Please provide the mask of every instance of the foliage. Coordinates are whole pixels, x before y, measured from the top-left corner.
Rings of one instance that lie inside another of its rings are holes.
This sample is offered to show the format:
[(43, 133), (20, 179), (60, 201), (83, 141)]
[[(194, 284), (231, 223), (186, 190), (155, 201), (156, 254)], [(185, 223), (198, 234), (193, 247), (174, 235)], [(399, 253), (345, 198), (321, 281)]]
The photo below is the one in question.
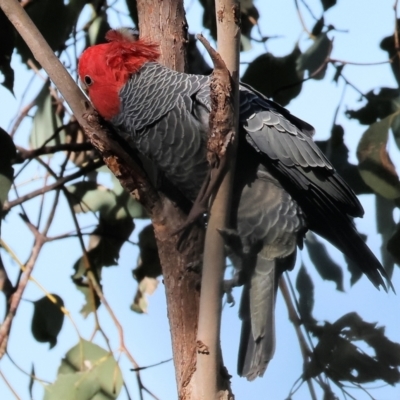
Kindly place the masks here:
[[(87, 144), (79, 127), (55, 88), (46, 79), (35, 98), (21, 111), (9, 134), (0, 128), (0, 203), (3, 207), (3, 218), (19, 209), (23, 222), (35, 240), (25, 265), (3, 242), (0, 287), (8, 301), (23, 280), (20, 274), (13, 286), (8, 276), (12, 257), (22, 268), (35, 263), (44, 243), (56, 242), (59, 247), (62, 239), (73, 236), (81, 245), (81, 255), (72, 265), (71, 282), (85, 296), (81, 314), (95, 316), (95, 331), (106, 337), (96, 315), (99, 306), (106, 307), (114, 324), (118, 327), (119, 323), (104, 294), (104, 268), (118, 265), (121, 249), (132, 244), (131, 236), (139, 220), (148, 218), (143, 207), (125, 193), (117, 181), (103, 166), (94, 150)], [(400, 345), (389, 340), (383, 328), (365, 321), (356, 313), (349, 313), (331, 322), (318, 321), (313, 311), (318, 302), (316, 284), (309, 272), (312, 263), (321, 279), (334, 282), (337, 291), (343, 291), (347, 284), (343, 270), (320, 240), (314, 234), (308, 234), (306, 244), (309, 260), (304, 260), (296, 278), (297, 312), (305, 332), (313, 337), (301, 376), (303, 380), (314, 378), (327, 399), (336, 396), (328, 382), (332, 382), (346, 395), (345, 384), (361, 385), (379, 380), (392, 385), (400, 383)], [(386, 148), (390, 135), (400, 149), (400, 87), (379, 87), (360, 94), (364, 104), (358, 109), (345, 111), (347, 117), (367, 126), (357, 148), (358, 165), (349, 162), (344, 129), (334, 120), (330, 137), (317, 143), (357, 194), (373, 194), (377, 200), (376, 212), (378, 231), (382, 237), (382, 258), (385, 267), (391, 276), (395, 264), (400, 264), (400, 229), (393, 217), (393, 211), (400, 206), (400, 183), (396, 169)], [(246, 52), (257, 41), (265, 44), (265, 52), (249, 62), (242, 80), (284, 106), (301, 95), (308, 82), (333, 78), (333, 83), (344, 82), (345, 87), (352, 86), (344, 74), (347, 63), (333, 59), (335, 43), (332, 37), (335, 27), (325, 25), (325, 12), (337, 6), (335, 0), (321, 0), (322, 15), (310, 29), (308, 47), (302, 53), (298, 42), (286, 56), (277, 56), (267, 50), (266, 43), (273, 38), (262, 34), (258, 21), (260, 17), (256, 2), (242, 0), (242, 51)], [(85, 47), (102, 42), (112, 15), (122, 13), (110, 0), (37, 0), (25, 2), (25, 8), (52, 48), (65, 62), (72, 74), (76, 75), (76, 57)], [(78, 333), (79, 343), (66, 352), (54, 382), (45, 386), (45, 399), (116, 399), (124, 381), (118, 362), (117, 352), (82, 339)], [(139, 314), (148, 312), (147, 296), (156, 290), (161, 270), (152, 226), (146, 225), (139, 233), (138, 249), (141, 257), (133, 268), (133, 276), (138, 282), (131, 309)], [(64, 304), (69, 302), (58, 295), (45, 292), (45, 296), (33, 302), (32, 334), (36, 341), (50, 343), (50, 348), (61, 345), (57, 342), (65, 317), (72, 317)], [(0, 10), (0, 71), (4, 78), (2, 85), (12, 93), (18, 75), (11, 67), (11, 57), (21, 57), (21, 63), (33, 69), (41, 69), (34, 61), (31, 52)], [(49, 232), (61, 201), (66, 203), (74, 226), (73, 233), (51, 236)], [(394, 34), (382, 39), (381, 47), (390, 57), (394, 81), (400, 82), (397, 27)], [(189, 51), (190, 72), (210, 73), (210, 67), (191, 36)], [(216, 38), (214, 0), (198, 0), (204, 12), (202, 22), (212, 38)], [(29, 120), (29, 150), (19, 143), (16, 133), (22, 120)], [(120, 0), (127, 7), (134, 25), (138, 23), (136, 1)], [(350, 285), (356, 284), (362, 274), (349, 261)], [(19, 191), (24, 179), (34, 180), (38, 170), (41, 177), (40, 184), (29, 184), (29, 190)], [(121, 339), (120, 351), (126, 355), (134, 368), (138, 367)], [(29, 207), (29, 202), (40, 196), (39, 207)], [(88, 229), (82, 228), (90, 216), (95, 224)], [(368, 345), (374, 354), (367, 354), (365, 349)], [(145, 390), (139, 378), (139, 390)], [(34, 371), (30, 391), (36, 378)], [(45, 200), (53, 205), (45, 208)]]

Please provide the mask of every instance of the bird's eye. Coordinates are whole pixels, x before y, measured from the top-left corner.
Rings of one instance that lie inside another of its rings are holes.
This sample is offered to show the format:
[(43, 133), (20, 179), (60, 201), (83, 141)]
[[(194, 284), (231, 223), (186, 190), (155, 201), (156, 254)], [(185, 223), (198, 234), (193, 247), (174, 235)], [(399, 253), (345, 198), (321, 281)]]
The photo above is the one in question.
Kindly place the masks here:
[(89, 86), (93, 84), (93, 82), (92, 78), (88, 75), (87, 74), (84, 78), (84, 81), (87, 86)]

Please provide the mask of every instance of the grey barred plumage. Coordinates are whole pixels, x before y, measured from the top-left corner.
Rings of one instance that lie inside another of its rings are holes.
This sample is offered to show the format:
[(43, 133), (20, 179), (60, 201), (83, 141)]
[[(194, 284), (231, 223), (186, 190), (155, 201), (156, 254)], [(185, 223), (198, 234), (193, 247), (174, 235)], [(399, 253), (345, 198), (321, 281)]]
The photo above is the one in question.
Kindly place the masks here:
[[(313, 141), (314, 130), (310, 125), (294, 116), (286, 110), (245, 85), (240, 85), (239, 145), (232, 200), (231, 229), (225, 233), (230, 256), (238, 271), (238, 280), (244, 287), (239, 315), (243, 322), (238, 367), (239, 374), (251, 380), (262, 375), (274, 353), (275, 346), (274, 329), (274, 310), (277, 282), (282, 271), (293, 269), (297, 245), (301, 246), (306, 229), (310, 229), (324, 237), (355, 262), (376, 286), (386, 288), (382, 277), (387, 278), (384, 269), (357, 233), (350, 218), (362, 216), (363, 210), (357, 198)], [(130, 135), (136, 148), (150, 159), (188, 200), (193, 201), (198, 193), (209, 168), (206, 159), (206, 145), (210, 107), (210, 77), (183, 74), (170, 70), (154, 62), (148, 62), (122, 87), (119, 94), (121, 102), (120, 113), (111, 121), (121, 131)]]

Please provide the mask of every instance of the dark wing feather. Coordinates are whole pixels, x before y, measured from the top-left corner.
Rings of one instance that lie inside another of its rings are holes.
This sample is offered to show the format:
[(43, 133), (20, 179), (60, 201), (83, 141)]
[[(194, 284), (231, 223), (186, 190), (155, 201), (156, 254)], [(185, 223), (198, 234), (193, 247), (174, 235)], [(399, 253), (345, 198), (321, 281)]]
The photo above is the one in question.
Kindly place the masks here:
[(336, 172), (333, 167), (312, 139), (313, 129), (307, 124), (292, 115), (284, 109), (247, 88), (242, 88), (240, 95), (241, 108), (240, 118), (242, 126), (246, 134), (247, 141), (259, 154), (264, 155), (262, 162), (286, 190), (299, 204), (306, 217), (307, 227), (328, 240), (357, 264), (376, 286), (386, 287), (382, 277), (388, 278), (380, 263), (359, 236), (350, 217), (360, 217), (364, 214), (362, 207), (356, 196), (347, 184)]

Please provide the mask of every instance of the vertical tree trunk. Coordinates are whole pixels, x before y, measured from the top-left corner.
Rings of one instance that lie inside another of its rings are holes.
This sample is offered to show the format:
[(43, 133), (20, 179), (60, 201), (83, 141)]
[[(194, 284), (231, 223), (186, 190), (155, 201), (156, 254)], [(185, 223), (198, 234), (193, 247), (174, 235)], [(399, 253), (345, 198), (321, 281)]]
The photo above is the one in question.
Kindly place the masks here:
[[(177, 243), (179, 235), (172, 236), (172, 232), (178, 228), (185, 221), (186, 215), (168, 199), (163, 196), (162, 200), (163, 210), (153, 217), (153, 221), (162, 267), (167, 300), (168, 315), (171, 332), (174, 361), (179, 399), (192, 399), (193, 387), (192, 377), (196, 368), (196, 343), (199, 301), (200, 274), (189, 267), (190, 263), (201, 261), (204, 236), (203, 230), (194, 226), (182, 252), (177, 251)], [(182, 72), (186, 70), (185, 50), (187, 42), (187, 27), (182, 0), (172, 0), (168, 1), (156, 0), (137, 0), (140, 36), (160, 44), (161, 56), (160, 62), (170, 68)]]
[[(198, 341), (208, 349), (206, 354), (199, 353), (197, 358), (196, 387), (196, 399), (206, 400), (211, 399), (225, 400), (233, 398), (228, 374), (224, 373), (220, 344), (220, 331), (222, 307), (222, 284), (225, 266), (224, 240), (218, 231), (229, 226), (231, 197), (234, 174), (237, 142), (238, 91), (240, 23), (240, 7), (237, 0), (216, 0), (217, 29), (218, 37), (218, 50), (221, 58), (211, 55), (215, 66), (211, 88), (212, 111), (210, 117), (210, 127), (212, 134), (209, 138), (208, 149), (217, 149), (220, 141), (225, 142), (227, 138), (231, 137), (229, 146), (225, 155), (218, 149), (223, 157), (227, 157), (227, 169), (210, 207), (205, 242), (203, 271), (199, 315)], [(224, 140), (219, 137), (223, 131)]]

